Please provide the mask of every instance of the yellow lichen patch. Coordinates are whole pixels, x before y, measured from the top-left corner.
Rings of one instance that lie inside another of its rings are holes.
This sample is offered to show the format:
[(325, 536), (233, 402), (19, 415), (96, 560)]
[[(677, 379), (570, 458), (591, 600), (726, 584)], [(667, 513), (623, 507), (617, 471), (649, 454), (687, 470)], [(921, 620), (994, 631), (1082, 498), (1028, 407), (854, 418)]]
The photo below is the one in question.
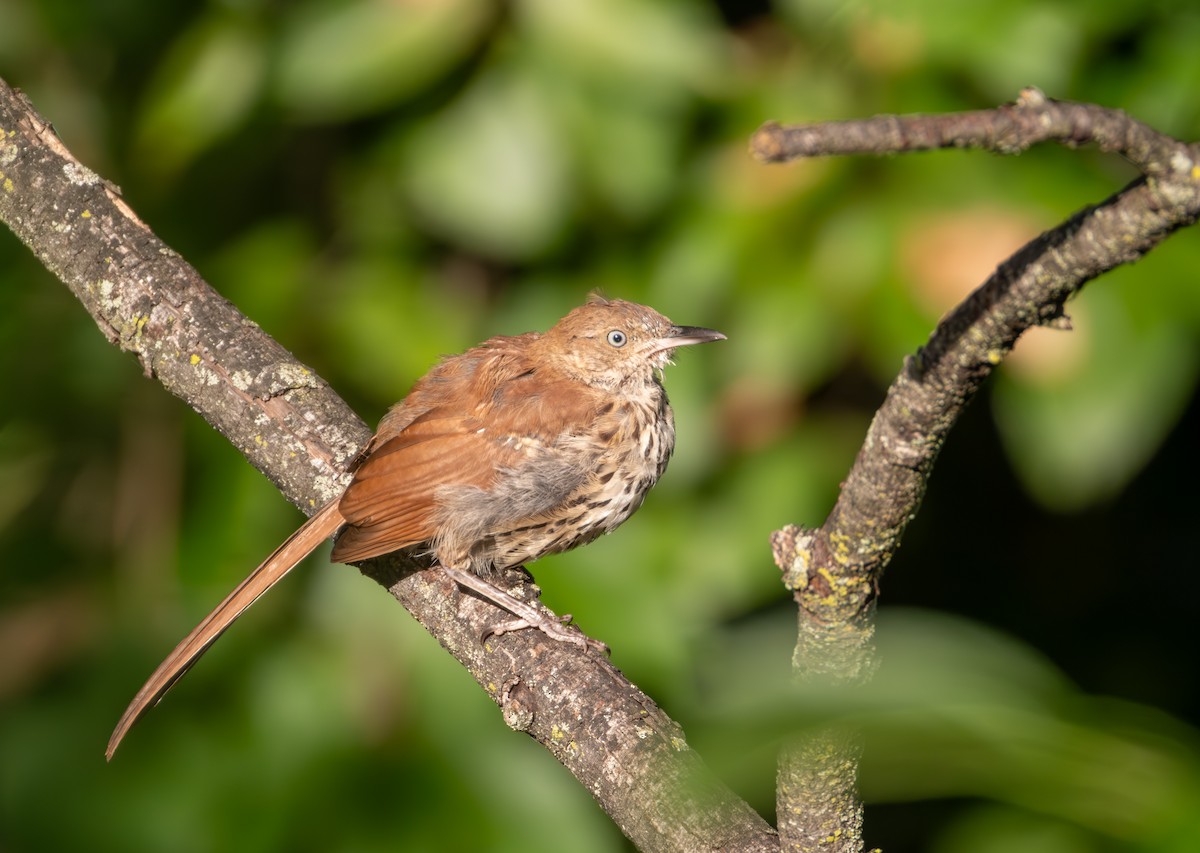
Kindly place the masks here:
[(822, 596), (819, 600), (821, 604), (828, 606), (836, 605), (839, 599), (845, 597), (847, 591), (839, 583), (839, 578), (826, 568), (822, 567), (816, 572), (825, 580), (830, 591), (828, 595)]
[(198, 354), (192, 354), (189, 360), (191, 365), (195, 366), (200, 363), (201, 359)]
[(266, 447), (268, 443), (261, 435), (255, 435), (254, 440), (256, 444), (262, 447)]
[(845, 564), (849, 559), (851, 550), (849, 537), (842, 534), (831, 534), (829, 538), (829, 543), (835, 559), (841, 564)]
[(566, 737), (566, 733), (556, 724), (552, 727), (551, 734), (551, 738), (554, 740), (561, 740)]
[(80, 214), (81, 218), (87, 219), (92, 217), (91, 211), (86, 209)]
[(4, 175), (3, 184), (4, 191), (11, 194), (14, 190), (14, 185), (11, 179)]

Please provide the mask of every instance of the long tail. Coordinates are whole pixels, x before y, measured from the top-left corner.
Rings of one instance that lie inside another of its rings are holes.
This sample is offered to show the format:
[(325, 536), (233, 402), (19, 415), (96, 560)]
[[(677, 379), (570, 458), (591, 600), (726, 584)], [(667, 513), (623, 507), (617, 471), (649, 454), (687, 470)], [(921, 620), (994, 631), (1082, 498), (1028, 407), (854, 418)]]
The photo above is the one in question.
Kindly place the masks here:
[(157, 704), (166, 693), (237, 618), (263, 594), (286, 576), (299, 562), (333, 534), (344, 521), (335, 499), (316, 513), (286, 540), (240, 584), (185, 638), (177, 646), (159, 666), (140, 690), (125, 711), (108, 742), (105, 756), (110, 760), (130, 728), (152, 707)]

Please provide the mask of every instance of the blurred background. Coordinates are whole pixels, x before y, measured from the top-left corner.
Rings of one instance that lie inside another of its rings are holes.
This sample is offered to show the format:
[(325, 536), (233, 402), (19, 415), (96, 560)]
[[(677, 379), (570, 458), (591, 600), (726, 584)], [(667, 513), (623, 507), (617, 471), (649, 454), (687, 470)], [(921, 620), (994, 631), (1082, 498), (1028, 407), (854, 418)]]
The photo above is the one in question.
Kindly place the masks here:
[[(138, 214), (227, 297), (325, 378), (372, 424), (436, 358), (495, 334), (545, 328), (593, 289), (652, 304), (678, 322), (721, 328), (729, 342), (682, 353), (665, 378), (680, 422), (677, 458), (640, 513), (616, 535), (534, 566), (548, 603), (612, 646), (614, 662), (680, 721), (714, 770), (773, 821), (774, 758), (780, 739), (836, 713), (863, 727), (868, 843), (899, 851), (1200, 850), (1200, 676), (1196, 671), (1199, 250), (1195, 230), (1180, 232), (1140, 263), (1101, 278), (1070, 306), (1075, 331), (1030, 333), (950, 437), (924, 506), (882, 584), (879, 679), (853, 703), (785, 694), (795, 617), (770, 556), (768, 534), (784, 523), (821, 523), (889, 381), (941, 316), (1023, 241), (1125, 185), (1134, 172), (1118, 158), (1046, 146), (1015, 158), (959, 151), (762, 166), (746, 155), (748, 136), (766, 119), (794, 122), (994, 107), (1034, 84), (1051, 96), (1113, 106), (1182, 139), (1200, 134), (1200, 10), (1187, 3), (879, 0), (571, 0), (338, 0), (197, 2), (0, 0), (0, 77), (24, 90), (83, 162), (119, 185)], [(122, 708), (162, 657), (301, 517), (205, 423), (106, 342), (74, 300), (7, 231), (0, 238), (0, 851), (627, 850), (627, 844), (585, 792), (537, 745), (510, 730), (468, 677), (373, 583), (317, 557), (242, 620), (105, 764), (102, 748)]]

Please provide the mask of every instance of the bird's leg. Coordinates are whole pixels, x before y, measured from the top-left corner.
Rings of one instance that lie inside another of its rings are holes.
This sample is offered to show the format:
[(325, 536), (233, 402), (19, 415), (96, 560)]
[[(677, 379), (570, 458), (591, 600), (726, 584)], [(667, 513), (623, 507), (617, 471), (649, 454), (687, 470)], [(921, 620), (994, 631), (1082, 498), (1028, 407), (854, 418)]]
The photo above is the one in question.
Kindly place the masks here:
[(496, 606), (513, 614), (517, 619), (492, 626), (485, 630), (482, 639), (516, 630), (536, 628), (552, 639), (573, 644), (587, 651), (594, 650), (607, 654), (610, 649), (603, 643), (588, 637), (577, 628), (567, 624), (571, 617), (567, 615), (560, 620), (548, 618), (534, 606), (518, 599), (504, 589), (473, 573), (441, 565), (442, 570), (458, 585), (476, 593)]

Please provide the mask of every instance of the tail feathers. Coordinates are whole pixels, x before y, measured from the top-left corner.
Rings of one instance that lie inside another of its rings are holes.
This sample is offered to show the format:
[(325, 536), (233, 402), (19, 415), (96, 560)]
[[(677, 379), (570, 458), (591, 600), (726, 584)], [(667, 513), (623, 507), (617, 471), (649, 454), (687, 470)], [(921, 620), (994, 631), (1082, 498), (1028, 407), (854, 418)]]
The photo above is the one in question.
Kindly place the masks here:
[(130, 703), (117, 725), (108, 743), (105, 756), (110, 760), (130, 728), (152, 707), (157, 704), (166, 693), (196, 662), (233, 622), (261, 596), (282, 579), (306, 556), (333, 534), (344, 521), (338, 507), (338, 500), (334, 500), (317, 512), (284, 542), (216, 607), (163, 661)]

